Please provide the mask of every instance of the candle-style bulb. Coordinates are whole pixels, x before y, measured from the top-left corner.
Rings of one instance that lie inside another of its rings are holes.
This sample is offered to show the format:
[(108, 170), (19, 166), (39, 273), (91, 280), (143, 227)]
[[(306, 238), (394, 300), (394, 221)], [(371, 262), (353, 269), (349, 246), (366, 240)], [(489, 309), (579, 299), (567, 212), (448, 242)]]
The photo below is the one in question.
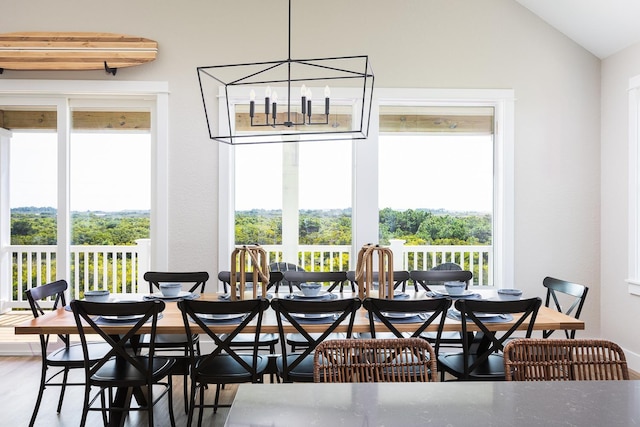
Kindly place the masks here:
[(272, 93), (270, 86), (268, 86), (265, 91), (265, 98), (270, 98)]
[(328, 85), (326, 86), (325, 86), (324, 90), (324, 94), (325, 98), (329, 98), (330, 96), (330, 89)]
[(271, 96), (273, 103), (276, 103), (278, 100), (278, 96), (276, 91), (275, 90), (272, 92), (272, 96)]
[(303, 84), (301, 87), (301, 97), (305, 97), (306, 95), (307, 89), (305, 85)]
[(312, 97), (312, 91), (309, 89), (307, 89), (306, 92), (306, 97), (309, 101)]
[(250, 92), (249, 97), (250, 101), (255, 101), (255, 97), (256, 95), (254, 90), (252, 89)]

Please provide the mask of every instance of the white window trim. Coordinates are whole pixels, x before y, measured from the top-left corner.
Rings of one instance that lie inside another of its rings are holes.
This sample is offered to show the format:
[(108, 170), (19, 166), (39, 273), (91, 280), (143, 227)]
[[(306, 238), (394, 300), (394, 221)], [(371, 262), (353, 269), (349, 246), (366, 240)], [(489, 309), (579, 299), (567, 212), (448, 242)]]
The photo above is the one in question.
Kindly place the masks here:
[[(360, 185), (357, 191), (353, 191), (353, 254), (357, 253), (362, 244), (378, 241), (378, 199), (377, 182), (370, 182), (373, 171), (377, 177), (378, 157), (379, 106), (386, 104), (410, 103), (436, 105), (468, 106), (472, 105), (493, 106), (495, 110), (494, 125), (495, 151), (494, 228), (494, 285), (501, 287), (512, 287), (514, 282), (514, 145), (515, 138), (514, 125), (514, 91), (509, 89), (403, 89), (382, 88), (374, 90), (374, 97), (371, 112), (371, 122), (368, 139), (353, 141), (353, 148), (354, 175), (352, 182), (355, 188), (359, 183), (368, 182), (366, 186)], [(234, 167), (232, 146), (219, 143), (219, 205), (220, 209), (219, 222), (219, 255), (218, 264), (221, 270), (231, 262), (229, 257), (233, 247), (234, 226), (233, 222), (234, 206)], [(225, 100), (220, 97), (219, 120), (226, 120)]]
[[(0, 81), (0, 103), (18, 105), (55, 105), (62, 114), (58, 114), (57, 122), (59, 139), (58, 174), (66, 174), (68, 158), (68, 144), (70, 129), (70, 119), (67, 113), (69, 99), (81, 97), (109, 97), (132, 96), (150, 102), (152, 110), (151, 134), (152, 142), (151, 235), (151, 249), (152, 269), (166, 269), (168, 265), (168, 145), (169, 134), (168, 130), (169, 116), (168, 98), (169, 94), (168, 82), (145, 81), (31, 80), (9, 79)], [(69, 265), (68, 241), (59, 241), (59, 246), (67, 250), (57, 254), (61, 265)], [(66, 189), (59, 191), (58, 206), (69, 206), (68, 184)], [(70, 225), (68, 218), (58, 224), (62, 229), (60, 235), (67, 236)], [(1, 236), (6, 240), (9, 232), (7, 224), (2, 224)], [(8, 202), (0, 205), (4, 217), (9, 213)], [(58, 278), (69, 279), (69, 272), (63, 272), (58, 268)], [(68, 182), (65, 176), (61, 175), (58, 182)]]
[(627, 281), (629, 294), (640, 295), (640, 260), (638, 257), (640, 253), (640, 198), (638, 193), (640, 192), (640, 176), (639, 172), (640, 162), (640, 151), (638, 146), (640, 145), (640, 76), (635, 76), (629, 80), (629, 133), (628, 196), (628, 208), (629, 212), (628, 219), (628, 276)]

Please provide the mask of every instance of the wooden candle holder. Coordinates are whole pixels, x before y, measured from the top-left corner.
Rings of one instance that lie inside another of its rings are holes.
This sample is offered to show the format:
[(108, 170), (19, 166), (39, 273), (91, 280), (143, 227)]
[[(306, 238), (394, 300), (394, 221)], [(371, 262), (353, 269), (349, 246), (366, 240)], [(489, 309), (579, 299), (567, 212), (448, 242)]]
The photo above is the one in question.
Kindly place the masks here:
[[(261, 282), (262, 297), (266, 299), (269, 279), (268, 261), (266, 251), (258, 245), (244, 245), (235, 248), (231, 256), (230, 287), (230, 298), (233, 302), (238, 299), (235, 285), (237, 280), (239, 280), (239, 299), (244, 299), (246, 288), (246, 279), (247, 267), (250, 266), (253, 273), (253, 299), (257, 298), (257, 285)], [(235, 278), (238, 272), (239, 279)], [(239, 272), (236, 271), (239, 265)]]

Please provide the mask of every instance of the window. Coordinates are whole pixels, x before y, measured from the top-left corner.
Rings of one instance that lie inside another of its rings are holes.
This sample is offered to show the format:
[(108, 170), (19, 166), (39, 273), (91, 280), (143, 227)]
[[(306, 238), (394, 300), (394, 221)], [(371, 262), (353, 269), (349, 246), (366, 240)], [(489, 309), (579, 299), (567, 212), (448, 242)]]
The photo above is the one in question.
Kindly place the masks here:
[[(379, 213), (385, 198), (394, 191), (399, 193), (398, 185), (418, 185), (415, 178), (410, 177), (411, 162), (415, 160), (410, 133), (403, 134), (401, 145), (407, 146), (399, 153), (392, 147), (393, 154), (400, 154), (397, 160), (391, 160), (389, 152), (389, 132), (381, 118), (387, 108), (471, 108), (483, 112), (492, 131), (457, 139), (458, 149), (464, 149), (465, 144), (472, 144), (481, 149), (483, 159), (481, 164), (489, 168), (482, 171), (482, 206), (478, 208), (491, 214), (492, 274), (491, 285), (512, 286), (513, 276), (513, 90), (461, 90), (393, 89), (376, 89), (371, 120), (371, 131), (367, 140), (337, 142), (341, 151), (335, 153), (329, 159), (316, 153), (312, 158), (317, 166), (310, 180), (320, 186), (315, 189), (299, 175), (295, 180), (301, 194), (308, 191), (317, 200), (316, 193), (323, 183), (338, 176), (340, 183), (326, 186), (335, 190), (352, 189), (351, 193), (341, 193), (334, 198), (337, 202), (343, 194), (349, 196), (351, 214), (350, 267), (355, 268), (355, 256), (364, 244), (381, 241)], [(251, 156), (252, 149), (258, 158), (259, 145), (236, 147), (221, 144), (219, 169), (220, 189), (220, 210), (231, 215), (220, 215), (220, 249), (219, 265), (221, 270), (229, 267), (229, 256), (234, 245), (234, 214), (240, 194), (234, 194), (236, 187), (230, 177), (237, 179), (237, 171), (233, 173), (234, 166), (244, 165), (237, 156)], [(263, 164), (262, 175), (272, 174), (279, 177), (282, 171), (274, 170)], [(254, 191), (263, 193), (272, 191), (259, 184), (257, 178)], [(380, 188), (381, 180), (394, 182), (389, 190)], [(309, 143), (322, 148), (323, 142), (300, 143), (300, 151)], [(347, 162), (339, 168), (335, 163), (338, 158)], [(277, 185), (287, 189), (286, 179)], [(271, 186), (273, 175), (265, 179)], [(428, 183), (422, 182), (418, 184), (427, 187)], [(281, 194), (279, 188), (272, 193)], [(339, 87), (335, 91), (338, 98)], [(283, 234), (285, 228), (283, 217)]]
[[(82, 233), (72, 230), (72, 212), (87, 211), (97, 212), (110, 205), (101, 204), (106, 200), (127, 201), (123, 204), (111, 205), (114, 210), (151, 210), (151, 230), (141, 230), (141, 234), (151, 237), (151, 248), (146, 250), (146, 262), (137, 269), (142, 273), (152, 267), (157, 268), (167, 265), (166, 205), (166, 178), (167, 126), (167, 87), (164, 83), (138, 82), (133, 86), (123, 82), (32, 81), (10, 80), (0, 82), (0, 108), (3, 112), (0, 127), (6, 127), (0, 138), (0, 191), (3, 195), (0, 205), (0, 241), (3, 247), (0, 262), (1, 283), (13, 283), (18, 276), (19, 286), (28, 287), (63, 277), (71, 284), (73, 297), (87, 284), (100, 283), (103, 278), (84, 272), (78, 275), (88, 263), (72, 252), (71, 245), (83, 243)], [(55, 251), (47, 255), (46, 249), (25, 258), (11, 251), (11, 208), (20, 205), (50, 206), (54, 211), (50, 216), (46, 211), (40, 219), (54, 223), (52, 235), (44, 244), (55, 245)], [(112, 129), (128, 127), (121, 118), (126, 112), (128, 120), (139, 114), (147, 121), (146, 131), (110, 131), (110, 126), (94, 126), (96, 121), (104, 124), (108, 116), (120, 118)], [(3, 307), (23, 306), (25, 302), (20, 289), (14, 289), (12, 299), (2, 302)], [(125, 283), (123, 263), (104, 276), (116, 276)], [(35, 113), (42, 115), (38, 125), (20, 123), (20, 117), (33, 118)], [(16, 268), (16, 263), (22, 259), (28, 268)], [(15, 165), (26, 163), (30, 167), (23, 170)], [(133, 276), (130, 283), (134, 283), (139, 279)], [(12, 293), (2, 289), (3, 296)], [(92, 241), (100, 240), (98, 235)]]
[(640, 128), (640, 75), (630, 79), (629, 90), (629, 182), (628, 188), (629, 212), (629, 234), (628, 251), (629, 255), (628, 264), (628, 292), (635, 295), (640, 295)]

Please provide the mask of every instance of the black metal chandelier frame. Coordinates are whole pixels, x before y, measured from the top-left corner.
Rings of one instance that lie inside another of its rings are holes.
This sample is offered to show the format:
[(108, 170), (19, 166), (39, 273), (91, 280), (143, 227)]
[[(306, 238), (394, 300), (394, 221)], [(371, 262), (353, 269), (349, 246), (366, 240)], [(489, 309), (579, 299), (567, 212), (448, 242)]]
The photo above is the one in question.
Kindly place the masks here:
[[(197, 67), (198, 77), (210, 139), (230, 144), (238, 143), (238, 138), (252, 138), (258, 136), (282, 136), (282, 142), (297, 141), (299, 136), (304, 135), (305, 140), (367, 139), (373, 96), (374, 77), (367, 54), (361, 55), (323, 58), (291, 59), (291, 0), (289, 0), (288, 29), (288, 56), (286, 60), (271, 61)], [(344, 81), (351, 79), (358, 79), (362, 81), (362, 99), (359, 117), (359, 129), (351, 130), (312, 131), (308, 130), (297, 132), (291, 128), (298, 126), (329, 125), (331, 102), (327, 87), (325, 91), (323, 120), (317, 120), (318, 114), (313, 114), (316, 118), (312, 119), (313, 102), (308, 92), (304, 94), (304, 84), (300, 98), (300, 113), (292, 111), (291, 83), (306, 83), (336, 80)], [(273, 84), (285, 84), (287, 95), (285, 120), (277, 121), (278, 105), (276, 100), (270, 98), (269, 93), (265, 94), (264, 110), (265, 122), (255, 123), (256, 107), (253, 96), (249, 96), (249, 114), (251, 127), (283, 127), (284, 129), (276, 133), (261, 132), (254, 134), (233, 135), (233, 125), (230, 89), (237, 86), (263, 86)], [(224, 88), (223, 92), (226, 99), (228, 135), (215, 135), (213, 131), (206, 99), (207, 93), (203, 83), (205, 76), (212, 78)], [(215, 74), (220, 70), (229, 70), (244, 67), (260, 67), (257, 71), (226, 81)], [(297, 65), (336, 74), (313, 77), (292, 77), (292, 65)], [(338, 61), (361, 61), (364, 69), (349, 69), (331, 65)], [(260, 78), (268, 73), (286, 66), (286, 79)], [(293, 120), (292, 115), (300, 115), (302, 120)], [(274, 141), (252, 141), (251, 143), (270, 142)]]

